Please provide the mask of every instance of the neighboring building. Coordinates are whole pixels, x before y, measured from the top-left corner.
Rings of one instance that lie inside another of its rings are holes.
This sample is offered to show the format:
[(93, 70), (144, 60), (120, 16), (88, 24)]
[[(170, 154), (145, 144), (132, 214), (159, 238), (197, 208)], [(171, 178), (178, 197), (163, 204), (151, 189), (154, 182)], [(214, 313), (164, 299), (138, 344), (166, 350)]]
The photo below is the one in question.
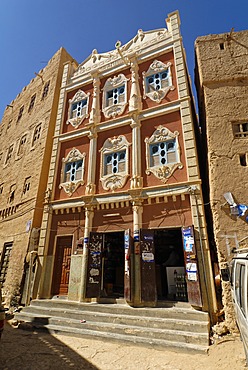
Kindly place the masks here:
[(50, 161), (59, 94), (64, 63), (73, 60), (62, 47), (52, 58), (44, 69), (35, 74), (37, 75), (6, 108), (0, 127), (0, 249), (0, 282), (3, 286), (3, 292), (7, 303), (14, 304), (19, 302), (24, 283), (26, 266), (29, 259), (28, 251), (37, 250), (46, 188)]
[(110, 302), (118, 298), (123, 298), (133, 306), (156, 305), (159, 300), (187, 301), (210, 312), (213, 318), (217, 310), (214, 282), (206, 228), (196, 147), (195, 132), (198, 128), (193, 107), (191, 92), (179, 27), (180, 23), (178, 12), (168, 15), (166, 28), (146, 32), (139, 30), (136, 36), (123, 46), (118, 40), (115, 50), (100, 54), (96, 50), (77, 68), (69, 62), (64, 68), (47, 189), (48, 196), (45, 206), (40, 236), (38, 255), (41, 268), (41, 275), (38, 297), (43, 298), (64, 295), (73, 301), (106, 300)]
[(196, 57), (196, 83), (198, 95), (200, 122), (205, 148), (203, 162), (208, 180), (203, 182), (205, 185), (205, 203), (210, 205), (208, 225), (213, 225), (213, 234), (216, 245), (221, 275), (221, 283), (226, 325), (231, 331), (235, 327), (235, 323), (227, 271), (228, 264), (232, 258), (234, 249), (248, 242), (247, 208), (248, 204), (247, 188), (248, 180), (248, 109), (247, 101), (248, 95), (248, 31), (235, 32), (231, 31), (230, 33), (206, 36), (197, 38), (195, 45)]

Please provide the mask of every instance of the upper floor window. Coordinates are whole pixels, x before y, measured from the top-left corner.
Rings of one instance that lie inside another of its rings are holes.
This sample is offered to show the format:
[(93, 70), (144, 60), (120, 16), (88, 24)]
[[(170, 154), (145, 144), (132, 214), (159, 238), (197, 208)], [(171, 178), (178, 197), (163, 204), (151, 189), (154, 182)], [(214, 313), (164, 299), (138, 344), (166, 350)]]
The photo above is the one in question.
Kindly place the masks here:
[(62, 158), (61, 184), (60, 182), (59, 188), (63, 188), (66, 193), (70, 196), (74, 193), (79, 186), (84, 184), (83, 175), (84, 177), (84, 170), (85, 158), (86, 154), (80, 152), (77, 148), (73, 148), (63, 160)]
[(101, 179), (102, 185), (105, 190), (111, 190), (113, 191), (124, 186), (129, 175), (128, 171), (129, 163), (129, 155), (128, 149), (130, 145), (124, 136), (120, 134), (120, 136), (107, 139), (101, 149)]
[(74, 128), (76, 128), (82, 123), (84, 119), (88, 117), (88, 103), (89, 99), (88, 98), (90, 94), (91, 93), (86, 93), (81, 90), (79, 90), (74, 96), (73, 98), (69, 100), (69, 104), (68, 117), (67, 124), (71, 124)]
[(143, 72), (143, 84), (144, 94), (143, 98), (149, 97), (152, 100), (158, 103), (160, 103), (165, 96), (166, 96), (169, 91), (174, 89), (174, 86), (172, 84), (171, 63), (169, 62), (165, 64), (163, 62), (155, 60), (150, 66), (147, 72)]
[(16, 184), (14, 184), (10, 186), (9, 199), (9, 203), (12, 203), (14, 200), (15, 196)]
[(104, 86), (103, 91), (103, 100), (102, 105), (103, 109), (103, 113), (106, 118), (116, 117), (116, 115), (120, 115), (124, 112), (127, 102), (127, 83), (128, 79), (126, 78), (124, 74), (120, 74), (116, 77), (112, 78), (108, 78)]
[(180, 160), (180, 150), (178, 140), (178, 136), (179, 134), (176, 130), (173, 134), (170, 130), (160, 125), (154, 132), (150, 138), (145, 138), (146, 148), (146, 161), (147, 167), (146, 172), (148, 175), (152, 173), (163, 182), (165, 183), (177, 168), (181, 169), (183, 166)]
[(33, 139), (32, 143), (32, 146), (34, 146), (40, 138), (41, 132), (41, 123), (37, 125), (34, 131)]
[(164, 141), (166, 142), (160, 142), (150, 145), (150, 150), (151, 160), (150, 164), (152, 168), (153, 167), (169, 164), (176, 163), (177, 161), (176, 143), (176, 139), (172, 139), (174, 140)]
[(30, 104), (28, 109), (28, 113), (29, 112), (33, 109), (36, 97), (36, 94), (34, 94), (31, 98)]
[(75, 181), (80, 180), (82, 176), (83, 160), (79, 160), (77, 161), (66, 163), (65, 167), (64, 182), (71, 182)]
[(24, 108), (24, 106), (20, 106), (22, 107), (20, 108), (17, 120), (17, 122), (20, 121), (21, 118), (23, 114)]
[(18, 153), (19, 156), (23, 154), (25, 145), (27, 141), (27, 134), (26, 134), (22, 136), (20, 142), (19, 146)]
[(105, 154), (104, 169), (104, 175), (114, 174), (119, 173), (125, 171), (126, 167), (126, 150), (121, 151)]
[(10, 160), (12, 156), (14, 148), (14, 147), (13, 143), (9, 148), (7, 152), (7, 154), (5, 164), (9, 163)]
[(42, 95), (42, 99), (44, 99), (48, 94), (50, 83), (50, 81), (46, 82), (46, 83), (44, 87)]
[(12, 122), (11, 118), (8, 122), (7, 129), (5, 130), (8, 130), (11, 126)]
[(238, 123), (233, 123), (233, 132), (235, 137), (238, 138), (248, 137), (248, 123), (246, 122), (242, 122)]
[(23, 195), (24, 195), (30, 190), (31, 182), (31, 176), (29, 177), (27, 177), (24, 182), (23, 191)]

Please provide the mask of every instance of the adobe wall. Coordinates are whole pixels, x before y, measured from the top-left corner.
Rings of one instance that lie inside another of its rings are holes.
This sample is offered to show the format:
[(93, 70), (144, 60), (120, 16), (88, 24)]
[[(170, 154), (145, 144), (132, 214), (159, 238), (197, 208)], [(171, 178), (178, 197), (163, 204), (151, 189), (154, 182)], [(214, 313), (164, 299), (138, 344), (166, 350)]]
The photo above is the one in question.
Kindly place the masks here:
[[(64, 62), (72, 59), (62, 47), (52, 58), (44, 69), (38, 71), (37, 75), (7, 107), (4, 113), (0, 127), (0, 184), (1, 188), (0, 201), (0, 254), (6, 242), (13, 242), (9, 265), (3, 292), (7, 297), (5, 302), (9, 303), (14, 296), (19, 295), (19, 288), (22, 283), (25, 261), (30, 242), (31, 230), (40, 226), (48, 172), (48, 166), (50, 158), (53, 133), (56, 119), (58, 94)], [(12, 156), (7, 160), (9, 148), (13, 144)], [(47, 95), (44, 97), (44, 87), (49, 83)], [(31, 99), (35, 95), (34, 107), (30, 108)], [(22, 105), (24, 108), (21, 118), (18, 118)], [(20, 144), (25, 134), (25, 145)], [(40, 131), (37, 135), (37, 126), (40, 125)], [(33, 244), (30, 249), (37, 248)], [(26, 183), (30, 185), (25, 188)]]
[[(197, 39), (195, 44), (198, 73), (197, 77), (198, 83), (198, 94), (200, 114), (200, 121), (206, 141), (209, 182), (209, 198), (213, 221), (214, 238), (217, 247), (220, 269), (225, 269), (233, 256), (232, 249), (238, 246), (238, 241), (248, 236), (248, 224), (244, 217), (231, 216), (230, 208), (223, 195), (227, 192), (231, 192), (237, 203), (248, 204), (247, 191), (248, 176), (247, 165), (241, 165), (240, 155), (247, 155), (248, 149), (248, 135), (240, 138), (235, 135), (235, 124), (248, 122), (248, 108), (247, 104), (248, 88), (248, 55), (247, 43), (248, 31), (241, 32), (232, 32), (227, 34), (204, 36)], [(222, 283), (224, 308), (228, 325), (232, 330), (234, 323), (229, 283), (223, 280)]]

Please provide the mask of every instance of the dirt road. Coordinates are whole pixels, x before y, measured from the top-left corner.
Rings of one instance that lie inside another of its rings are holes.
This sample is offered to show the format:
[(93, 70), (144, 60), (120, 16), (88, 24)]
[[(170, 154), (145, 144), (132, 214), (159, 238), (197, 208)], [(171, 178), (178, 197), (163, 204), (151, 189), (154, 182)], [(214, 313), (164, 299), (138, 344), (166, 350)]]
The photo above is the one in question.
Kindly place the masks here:
[(4, 334), (0, 342), (0, 370), (38, 370), (59, 369), (63, 370), (74, 369), (87, 369), (116, 370), (120, 369), (131, 370), (151, 370), (155, 369), (178, 370), (239, 370), (246, 369), (244, 352), (239, 337), (225, 337), (217, 344), (211, 346), (208, 354), (196, 354), (170, 351), (168, 350), (158, 350), (131, 345), (91, 339), (75, 338), (69, 336), (59, 335), (50, 335), (49, 333), (28, 331), (14, 328), (6, 323)]

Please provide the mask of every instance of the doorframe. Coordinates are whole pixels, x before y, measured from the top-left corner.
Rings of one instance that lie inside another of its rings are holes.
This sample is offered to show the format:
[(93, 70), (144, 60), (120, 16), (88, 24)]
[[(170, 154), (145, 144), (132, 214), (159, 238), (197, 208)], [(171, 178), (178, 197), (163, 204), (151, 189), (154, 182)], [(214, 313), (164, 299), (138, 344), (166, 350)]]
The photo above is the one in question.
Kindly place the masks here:
[[(54, 280), (55, 262), (56, 251), (57, 247), (58, 239), (60, 238), (67, 237), (71, 237), (72, 239), (72, 250), (73, 252), (74, 238), (74, 234), (69, 234), (69, 233), (67, 234), (63, 234), (57, 235), (56, 233), (54, 240), (53, 251), (51, 264), (52, 266), (51, 270), (50, 285), (50, 296), (52, 296), (54, 295), (52, 291), (53, 289)], [(68, 285), (69, 287), (69, 284)]]

